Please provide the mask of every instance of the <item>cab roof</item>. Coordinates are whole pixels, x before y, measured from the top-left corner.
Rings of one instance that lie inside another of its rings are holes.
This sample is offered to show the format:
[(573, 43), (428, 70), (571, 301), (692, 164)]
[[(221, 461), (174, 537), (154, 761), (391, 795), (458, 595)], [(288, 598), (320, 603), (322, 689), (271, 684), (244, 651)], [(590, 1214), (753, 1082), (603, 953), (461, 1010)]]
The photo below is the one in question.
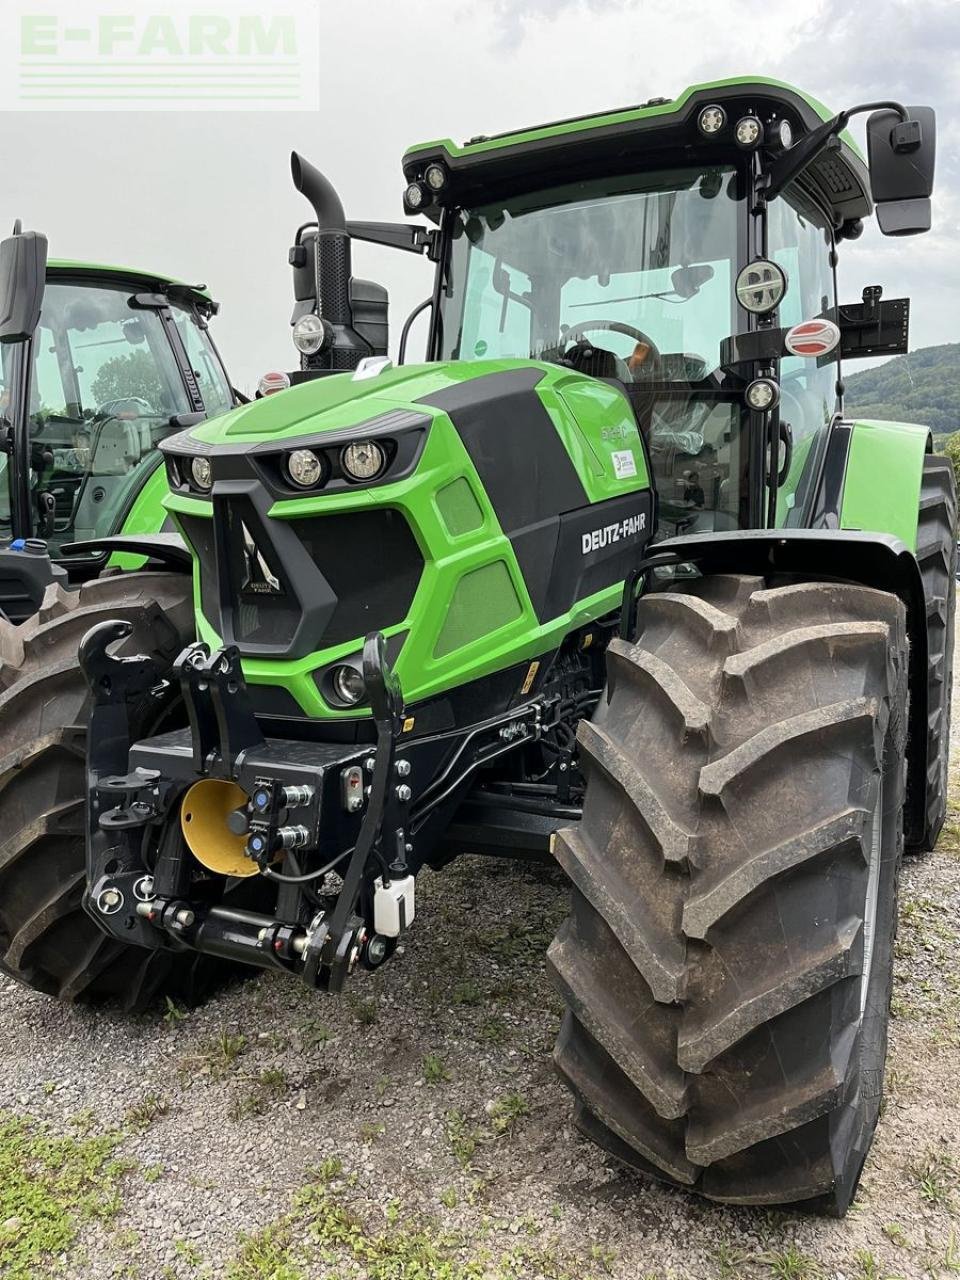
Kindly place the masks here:
[[(756, 114), (763, 120), (787, 119), (796, 139), (833, 117), (827, 106), (791, 85), (773, 79), (750, 77), (727, 79), (689, 87), (675, 99), (651, 99), (646, 103), (490, 136), (479, 136), (459, 145), (446, 138), (413, 146), (404, 154), (403, 168), (407, 181), (419, 179), (430, 161), (440, 160), (450, 173), (447, 187), (423, 213), (437, 221), (444, 203), (468, 207), (525, 191), (543, 189), (581, 178), (586, 179), (652, 167), (688, 164), (713, 152), (720, 163), (742, 154), (733, 142), (731, 126), (715, 138), (705, 139), (696, 128), (701, 108), (715, 102), (724, 107), (732, 123), (741, 115)], [(839, 149), (824, 151), (798, 180), (832, 211), (836, 224), (869, 215), (872, 210), (869, 176), (864, 158), (849, 133), (844, 132)]]
[(189, 283), (164, 273), (153, 272), (140, 268), (83, 262), (65, 259), (47, 259), (47, 279), (59, 276), (115, 283), (126, 283), (150, 291), (184, 296), (205, 309), (218, 308), (205, 285)]

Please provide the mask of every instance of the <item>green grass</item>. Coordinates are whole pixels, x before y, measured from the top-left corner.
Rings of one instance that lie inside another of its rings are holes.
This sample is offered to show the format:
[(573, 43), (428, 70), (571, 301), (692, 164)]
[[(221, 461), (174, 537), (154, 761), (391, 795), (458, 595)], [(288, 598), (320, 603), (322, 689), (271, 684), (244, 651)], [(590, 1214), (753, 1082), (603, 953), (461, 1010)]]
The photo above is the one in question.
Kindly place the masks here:
[(120, 1209), (119, 1180), (129, 1165), (115, 1154), (124, 1135), (116, 1131), (92, 1136), (54, 1135), (32, 1120), (0, 1112), (0, 1274), (7, 1280), (31, 1280), (46, 1273), (57, 1274), (52, 1259), (72, 1249), (81, 1223), (92, 1218), (111, 1218)]
[(245, 1083), (245, 1087), (233, 1097), (230, 1108), (231, 1117), (235, 1120), (242, 1120), (250, 1116), (263, 1114), (271, 1105), (288, 1091), (289, 1083), (283, 1070), (278, 1068), (267, 1068)]
[(426, 1083), (432, 1085), (440, 1084), (450, 1080), (450, 1074), (441, 1056), (435, 1053), (427, 1053), (423, 1059), (423, 1077)]
[(169, 1111), (169, 1105), (164, 1097), (154, 1092), (149, 1092), (140, 1101), (131, 1105), (127, 1110), (124, 1117), (124, 1123), (128, 1128), (138, 1131), (144, 1131), (152, 1126), (155, 1121)]
[(794, 1245), (790, 1245), (786, 1250), (766, 1253), (759, 1258), (767, 1267), (771, 1275), (780, 1280), (820, 1280), (824, 1273), (816, 1260), (804, 1254)]
[(959, 1172), (956, 1162), (950, 1153), (941, 1149), (929, 1149), (921, 1161), (910, 1166), (908, 1171), (916, 1185), (922, 1200), (933, 1207), (950, 1208), (953, 1202), (953, 1193), (957, 1185)]
[(513, 1092), (502, 1095), (494, 1100), (489, 1109), (491, 1128), (496, 1135), (503, 1135), (512, 1131), (521, 1119), (529, 1115), (530, 1110), (529, 1105), (520, 1093)]

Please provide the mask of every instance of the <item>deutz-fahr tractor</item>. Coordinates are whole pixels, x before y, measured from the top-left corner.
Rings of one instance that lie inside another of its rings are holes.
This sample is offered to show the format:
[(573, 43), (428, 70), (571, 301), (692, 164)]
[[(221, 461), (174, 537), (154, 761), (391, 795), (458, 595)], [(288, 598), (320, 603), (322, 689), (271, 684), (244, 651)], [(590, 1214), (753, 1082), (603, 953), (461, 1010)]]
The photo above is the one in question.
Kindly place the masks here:
[[(850, 306), (837, 303), (837, 250), (875, 209), (882, 232), (904, 236), (930, 227), (934, 112), (884, 101), (833, 114), (801, 92), (771, 80), (735, 80), (694, 87), (677, 98), (508, 134), (418, 145), (404, 156), (406, 225), (349, 224), (330, 182), (297, 155), (293, 175), (317, 214), (293, 247), (300, 385), (163, 440), (171, 514), (191, 555), (192, 575), (137, 586), (84, 634), (76, 661), (52, 647), (44, 713), (24, 718), (17, 765), (0, 794), (0, 927), (6, 972), (59, 997), (116, 995), (132, 1006), (224, 962), (281, 970), (321, 992), (339, 992), (357, 967), (384, 968), (415, 919), (417, 874), (467, 851), (555, 859), (573, 884), (571, 910), (546, 959), (566, 1007), (555, 1055), (582, 1129), (628, 1167), (720, 1201), (847, 1210), (877, 1123), (883, 1083), (900, 856), (932, 848), (944, 818), (953, 627), (956, 496), (950, 463), (933, 455), (928, 429), (844, 416), (841, 359), (905, 351), (909, 305), (872, 287)], [(352, 238), (423, 252), (435, 266), (426, 363), (393, 367), (385, 355), (386, 295), (351, 278)], [(854, 112), (868, 112), (869, 167), (844, 129)], [(11, 724), (28, 696), (0, 708)]]
[(144, 557), (110, 550), (113, 535), (157, 534), (170, 521), (161, 503), (167, 490), (158, 440), (239, 404), (209, 333), (208, 321), (220, 309), (205, 289), (145, 270), (48, 259), (45, 235), (22, 231), (18, 222), (12, 235), (0, 244), (0, 342), (0, 471), (0, 608), (7, 619), (19, 625), (39, 608), (46, 586), (88, 583), (106, 569), (142, 563)]

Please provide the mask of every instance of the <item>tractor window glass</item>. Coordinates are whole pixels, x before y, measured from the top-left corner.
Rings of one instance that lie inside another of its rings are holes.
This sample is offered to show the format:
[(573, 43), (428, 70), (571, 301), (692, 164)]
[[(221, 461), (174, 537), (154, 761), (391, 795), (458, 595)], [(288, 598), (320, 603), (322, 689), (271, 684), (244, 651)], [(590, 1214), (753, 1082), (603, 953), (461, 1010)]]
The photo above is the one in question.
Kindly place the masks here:
[(66, 542), (115, 532), (149, 471), (156, 465), (158, 440), (176, 429), (171, 418), (190, 409), (178, 365), (158, 314), (153, 310), (132, 308), (130, 288), (51, 282), (46, 286), (41, 323), (35, 337), (29, 411), (30, 439), (30, 481), (35, 529), (56, 548)]
[[(775, 199), (768, 208), (768, 252), (787, 272), (788, 290), (779, 309), (779, 323), (784, 329), (811, 318), (827, 315), (835, 303), (834, 275), (830, 263), (831, 235), (818, 211), (796, 202), (789, 196)], [(783, 460), (790, 463), (778, 496), (778, 524), (792, 524), (798, 517), (812, 473), (815, 445), (836, 410), (836, 383), (840, 369), (836, 359), (819, 366), (816, 360), (789, 356), (780, 361), (781, 402), (780, 419), (791, 446), (792, 456)]]
[(736, 274), (739, 185), (733, 170), (697, 168), (574, 185), (515, 198), (504, 204), (462, 211), (455, 234), (449, 286), (443, 301), (443, 358), (475, 359), (495, 356), (565, 361), (587, 373), (618, 378), (625, 383), (651, 380), (681, 383), (702, 381), (718, 368), (721, 341), (735, 330), (733, 283)]
[(214, 417), (228, 411), (234, 407), (233, 395), (222, 365), (205, 329), (201, 328), (194, 315), (176, 306), (172, 306), (171, 310), (186, 351), (187, 357), (199, 387), (207, 416)]

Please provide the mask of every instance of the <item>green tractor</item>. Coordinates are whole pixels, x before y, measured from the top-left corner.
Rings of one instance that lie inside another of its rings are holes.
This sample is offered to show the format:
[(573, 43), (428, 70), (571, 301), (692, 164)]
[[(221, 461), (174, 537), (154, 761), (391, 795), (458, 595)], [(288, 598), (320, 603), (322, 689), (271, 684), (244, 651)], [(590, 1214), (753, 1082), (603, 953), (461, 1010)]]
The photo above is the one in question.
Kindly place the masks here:
[[(0, 885), (14, 914), (24, 909), (15, 888), (25, 877), (34, 903), (43, 902), (43, 947), (56, 946), (57, 931), (66, 920), (70, 953), (56, 962), (57, 980), (18, 959), (26, 935), (15, 938), (5, 913), (0, 924), (0, 968), (68, 997), (85, 993), (92, 972), (81, 960), (101, 938), (94, 926), (71, 932), (70, 925), (81, 920), (82, 807), (68, 801), (82, 796), (87, 690), (73, 678), (78, 642), (95, 621), (135, 612), (145, 604), (162, 612), (181, 604), (189, 558), (164, 508), (167, 486), (158, 441), (239, 404), (210, 335), (209, 322), (219, 309), (205, 289), (147, 270), (47, 259), (47, 239), (18, 225), (0, 245), (0, 705), (0, 787), (17, 812), (17, 832), (0, 842)], [(35, 769), (22, 770), (38, 737), (52, 754)], [(66, 860), (47, 869), (44, 853), (54, 846)]]
[[(115, 994), (133, 1004), (222, 962), (283, 970), (318, 991), (339, 992), (356, 966), (385, 967), (415, 916), (417, 872), (468, 851), (555, 859), (572, 882), (572, 908), (547, 957), (566, 1009), (555, 1055), (582, 1130), (630, 1168), (720, 1201), (847, 1210), (870, 1144), (881, 1102), (901, 852), (931, 849), (944, 818), (953, 627), (956, 502), (953, 474), (922, 427), (845, 418), (840, 359), (904, 351), (909, 306), (869, 288), (855, 305), (837, 304), (836, 251), (876, 208), (882, 231), (906, 235), (929, 227), (935, 128), (932, 110), (879, 102), (837, 114), (776, 81), (738, 80), (693, 87), (678, 98), (500, 136), (418, 146), (404, 156), (405, 207), (426, 225), (349, 224), (329, 181), (295, 155), (294, 179), (317, 213), (293, 248), (300, 385), (164, 440), (170, 512), (193, 559), (179, 599), (160, 609), (140, 592), (86, 631), (73, 665), (58, 648), (48, 678), (51, 704), (90, 685), (89, 725), (48, 715), (22, 726), (18, 769), (0, 793), (0, 937), (7, 973), (60, 996)], [(351, 277), (352, 238), (423, 252), (435, 265), (427, 363), (393, 368), (383, 355), (386, 296)], [(868, 111), (869, 168), (844, 130), (853, 111)]]

